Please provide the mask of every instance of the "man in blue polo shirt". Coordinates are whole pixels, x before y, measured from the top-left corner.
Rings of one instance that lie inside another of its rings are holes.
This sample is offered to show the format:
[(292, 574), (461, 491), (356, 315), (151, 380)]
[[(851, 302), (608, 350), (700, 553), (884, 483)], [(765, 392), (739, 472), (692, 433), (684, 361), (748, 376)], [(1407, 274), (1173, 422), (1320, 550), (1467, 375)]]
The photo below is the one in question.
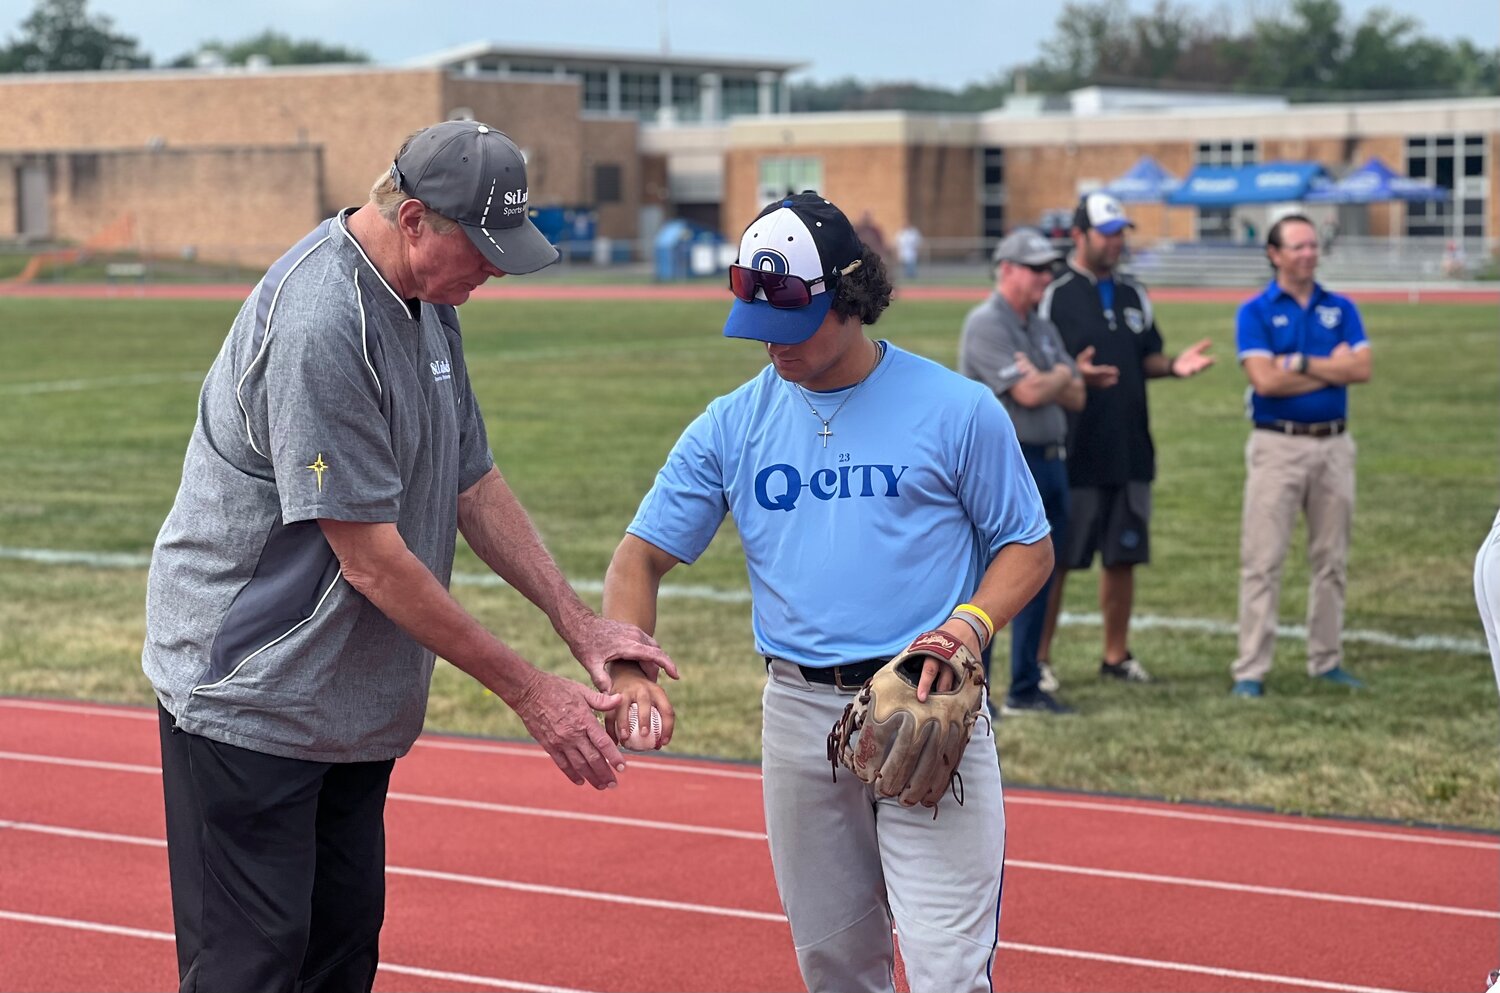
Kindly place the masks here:
[(1269, 230), (1266, 251), (1276, 279), (1261, 293), (1241, 306), (1237, 320), (1237, 354), (1251, 385), (1249, 410), (1253, 425), (1246, 452), (1247, 473), (1242, 523), (1238, 656), (1232, 667), (1234, 695), (1259, 698), (1273, 659), (1282, 566), (1299, 511), (1306, 513), (1310, 578), (1307, 619), (1308, 675), (1352, 688), (1364, 685), (1342, 667), (1341, 635), (1345, 597), (1346, 568), (1355, 492), (1355, 445), (1348, 431), (1347, 385), (1370, 380), (1371, 355), (1360, 315), (1351, 300), (1323, 289), (1315, 280), (1320, 248), (1316, 227), (1302, 214), (1288, 214)]

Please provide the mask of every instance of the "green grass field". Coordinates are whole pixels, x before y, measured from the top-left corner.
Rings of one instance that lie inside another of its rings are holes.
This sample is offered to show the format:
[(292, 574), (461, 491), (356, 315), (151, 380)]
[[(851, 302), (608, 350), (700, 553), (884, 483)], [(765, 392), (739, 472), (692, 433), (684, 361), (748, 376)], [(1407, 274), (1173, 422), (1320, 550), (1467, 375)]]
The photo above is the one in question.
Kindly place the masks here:
[[(1137, 630), (1131, 646), (1161, 681), (1145, 687), (1100, 686), (1094, 676), (1101, 634), (1087, 622), (1066, 626), (1054, 657), (1078, 718), (1005, 720), (996, 735), (1008, 782), (1493, 828), (1500, 806), (1496, 692), (1487, 657), (1467, 649), (1482, 638), (1472, 598), (1472, 558), (1496, 511), (1500, 337), (1493, 307), (1421, 304), (1365, 307), (1376, 356), (1375, 380), (1354, 390), (1353, 413), (1361, 460), (1346, 628), (1412, 639), (1428, 634), (1452, 640), (1446, 651), (1350, 640), (1347, 662), (1371, 687), (1353, 694), (1305, 679), (1301, 641), (1283, 639), (1265, 700), (1250, 703), (1227, 696), (1233, 635), (1159, 627)], [(200, 380), (237, 308), (232, 303), (6, 299), (0, 310), (0, 692), (148, 703), (151, 694), (138, 668), (145, 572), (132, 557), (146, 555), (175, 492)], [(679, 430), (711, 398), (751, 376), (764, 361), (756, 345), (719, 338), (723, 305), (686, 303), (498, 303), (469, 304), (463, 312), (471, 372), (487, 417), (496, 458), (572, 579), (597, 584), (626, 523)], [(1152, 410), (1159, 453), (1154, 564), (1137, 577), (1137, 615), (1234, 623), (1246, 384), (1232, 359), (1232, 304), (1163, 304), (1158, 312), (1170, 349), (1210, 335), (1222, 365), (1193, 380), (1152, 384)], [(758, 757), (760, 667), (754, 658), (745, 603), (687, 597), (664, 600), (660, 639), (683, 665), (676, 752), (746, 759)], [(581, 677), (540, 614), (508, 589), (460, 585), (455, 592), (485, 623), (541, 665)], [(514, 737), (522, 727), (494, 698), (450, 668), (439, 667), (428, 719), (431, 728)], [(902, 346), (951, 364), (965, 304), (909, 302), (896, 305), (875, 330)], [(732, 526), (727, 525), (701, 562), (668, 580), (739, 593), (747, 586)], [(1281, 618), (1301, 623), (1307, 580), (1299, 538), (1288, 564)], [(16, 548), (124, 554), (123, 564), (43, 564), (16, 558)], [(1066, 608), (1075, 615), (1096, 611), (1094, 575), (1073, 575)], [(476, 575), (482, 568), (465, 549), (455, 569)]]

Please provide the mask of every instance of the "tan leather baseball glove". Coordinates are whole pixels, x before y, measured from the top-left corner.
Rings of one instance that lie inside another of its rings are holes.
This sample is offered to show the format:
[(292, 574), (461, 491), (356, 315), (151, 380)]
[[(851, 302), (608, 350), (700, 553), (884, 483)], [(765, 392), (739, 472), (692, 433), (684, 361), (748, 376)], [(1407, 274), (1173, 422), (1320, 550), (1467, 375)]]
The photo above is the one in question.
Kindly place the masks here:
[[(844, 765), (882, 797), (895, 797), (904, 806), (922, 805), (934, 808), (952, 786), (956, 801), (963, 804), (962, 781), (956, 772), (987, 693), (980, 661), (957, 639), (943, 631), (931, 631), (921, 635), (866, 682), (828, 735), (828, 755), (836, 780), (838, 764)], [(930, 691), (926, 702), (917, 700), (917, 685), (927, 656), (954, 671), (955, 685), (947, 692)]]

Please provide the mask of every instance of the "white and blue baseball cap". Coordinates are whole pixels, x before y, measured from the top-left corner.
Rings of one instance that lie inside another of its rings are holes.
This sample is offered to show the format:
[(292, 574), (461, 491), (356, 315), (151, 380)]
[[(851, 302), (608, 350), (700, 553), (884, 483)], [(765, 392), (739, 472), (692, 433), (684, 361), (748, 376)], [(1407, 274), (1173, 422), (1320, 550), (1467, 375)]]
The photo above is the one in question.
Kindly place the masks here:
[(837, 280), (863, 258), (864, 247), (847, 218), (836, 206), (815, 191), (806, 191), (769, 203), (743, 233), (736, 265), (755, 270), (798, 277), (809, 284), (810, 303), (790, 310), (771, 306), (763, 289), (757, 289), (752, 300), (736, 299), (724, 326), (724, 336), (795, 345), (811, 337), (826, 319), (836, 292)]
[(1101, 192), (1086, 194), (1080, 201), (1074, 215), (1073, 226), (1081, 230), (1095, 229), (1106, 235), (1113, 235), (1127, 228), (1133, 228), (1134, 224), (1129, 219), (1119, 201), (1108, 194)]

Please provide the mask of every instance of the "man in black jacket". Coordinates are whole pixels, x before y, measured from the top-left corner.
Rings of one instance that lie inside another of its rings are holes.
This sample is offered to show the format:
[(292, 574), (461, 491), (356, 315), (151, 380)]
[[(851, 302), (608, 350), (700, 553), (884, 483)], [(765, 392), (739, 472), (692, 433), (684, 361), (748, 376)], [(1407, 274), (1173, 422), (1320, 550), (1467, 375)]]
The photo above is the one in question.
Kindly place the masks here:
[(1213, 364), (1207, 337), (1172, 358), (1165, 354), (1146, 287), (1116, 270), (1125, 245), (1125, 228), (1133, 227), (1117, 200), (1104, 192), (1083, 196), (1075, 212), (1071, 232), (1075, 248), (1065, 271), (1050, 286), (1038, 311), (1057, 326), (1068, 350), (1080, 364), (1119, 370), (1115, 384), (1086, 376), (1087, 400), (1083, 411), (1071, 419), (1067, 449), (1071, 507), (1066, 547), (1061, 549), (1038, 657), (1048, 661), (1067, 569), (1090, 568), (1097, 550), (1103, 566), (1099, 596), (1105, 640), (1100, 675), (1130, 682), (1150, 682), (1150, 675), (1128, 649), (1128, 629), (1133, 600), (1133, 567), (1149, 562), (1149, 525), (1155, 464), (1145, 384), (1148, 378), (1195, 376)]

